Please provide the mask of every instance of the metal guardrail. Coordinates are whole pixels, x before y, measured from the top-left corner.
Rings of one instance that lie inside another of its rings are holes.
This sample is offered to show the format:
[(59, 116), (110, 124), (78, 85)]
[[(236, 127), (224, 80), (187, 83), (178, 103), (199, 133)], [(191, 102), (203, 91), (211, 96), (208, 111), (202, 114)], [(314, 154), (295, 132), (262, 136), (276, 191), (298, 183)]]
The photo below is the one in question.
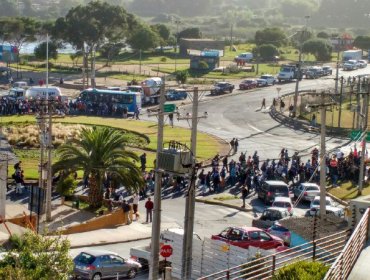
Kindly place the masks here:
[(368, 237), (368, 233), (370, 214), (370, 208), (367, 208), (363, 216), (355, 229), (352, 234), (346, 245), (341, 252), (338, 257), (325, 276), (324, 280), (330, 280), (347, 279), (359, 256), (366, 243)]
[(200, 278), (197, 280), (216, 280), (257, 279), (271, 279), (278, 269), (295, 262), (303, 260), (310, 260), (319, 261), (329, 265), (335, 262), (335, 261), (345, 246), (349, 236), (349, 231), (345, 230), (334, 234), (329, 235), (301, 245), (287, 249), (287, 250), (263, 257), (259, 257), (254, 260), (238, 266), (228, 269), (206, 276)]

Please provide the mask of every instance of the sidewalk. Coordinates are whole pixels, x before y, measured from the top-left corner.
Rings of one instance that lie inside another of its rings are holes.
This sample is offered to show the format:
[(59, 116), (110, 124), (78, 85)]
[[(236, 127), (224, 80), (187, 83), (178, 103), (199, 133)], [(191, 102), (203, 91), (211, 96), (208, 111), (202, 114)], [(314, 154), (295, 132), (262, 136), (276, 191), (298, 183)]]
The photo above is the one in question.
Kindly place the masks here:
[(368, 241), (365, 248), (363, 249), (352, 270), (348, 278), (348, 280), (362, 280), (369, 279), (369, 272), (370, 270), (368, 266), (369, 266), (370, 260), (370, 241)]
[[(129, 225), (125, 225), (119, 226), (115, 228), (108, 228), (92, 231), (81, 233), (66, 235), (66, 238), (71, 242), (71, 248), (76, 248), (83, 247), (100, 245), (105, 244), (111, 244), (128, 242), (140, 240), (147, 239), (151, 238), (152, 232), (152, 223), (146, 224), (139, 222), (133, 222)], [(170, 223), (161, 223), (161, 230), (168, 228), (178, 227), (178, 224), (169, 222)]]
[(242, 206), (242, 200), (240, 196), (241, 195), (236, 195), (236, 196), (229, 193), (217, 193), (219, 194), (215, 194), (204, 196), (197, 196), (196, 198), (196, 202), (200, 202), (208, 204), (217, 205), (231, 208), (236, 209), (240, 211), (249, 212), (253, 211), (253, 207), (251, 207), (246, 201), (246, 204), (244, 208), (240, 206)]

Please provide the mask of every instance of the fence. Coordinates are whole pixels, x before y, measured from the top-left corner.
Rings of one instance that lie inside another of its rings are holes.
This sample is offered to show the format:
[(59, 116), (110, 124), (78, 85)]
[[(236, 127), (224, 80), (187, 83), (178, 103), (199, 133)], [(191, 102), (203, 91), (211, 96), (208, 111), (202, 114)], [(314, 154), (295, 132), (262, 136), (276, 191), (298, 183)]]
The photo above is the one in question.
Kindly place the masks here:
[(346, 245), (324, 278), (324, 280), (329, 280), (346, 279), (350, 273), (357, 259), (366, 243), (368, 236), (368, 232), (370, 213), (370, 208), (368, 208), (359, 223), (355, 229)]
[(198, 278), (201, 280), (248, 279), (271, 279), (278, 269), (286, 265), (302, 260), (310, 260), (319, 261), (330, 265), (335, 262), (345, 245), (349, 235), (348, 229), (334, 234), (329, 235), (295, 247), (290, 248), (281, 252), (266, 256), (257, 258), (254, 260), (244, 264), (237, 266), (204, 277)]

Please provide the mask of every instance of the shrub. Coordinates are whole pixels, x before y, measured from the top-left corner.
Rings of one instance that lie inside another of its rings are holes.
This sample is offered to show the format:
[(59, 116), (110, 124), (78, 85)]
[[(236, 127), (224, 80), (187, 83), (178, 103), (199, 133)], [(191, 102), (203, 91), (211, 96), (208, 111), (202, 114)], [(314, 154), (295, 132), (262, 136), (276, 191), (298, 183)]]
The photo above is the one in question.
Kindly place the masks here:
[(165, 57), (161, 57), (160, 61), (162, 62), (166, 62), (167, 60), (167, 58)]
[(278, 273), (273, 276), (272, 280), (288, 280), (292, 279), (299, 280), (319, 280), (323, 279), (325, 275), (329, 268), (329, 267), (324, 264), (319, 262), (304, 261), (300, 261), (295, 263), (288, 265), (278, 270)]
[(68, 176), (60, 179), (57, 184), (57, 191), (60, 195), (65, 196), (70, 196), (74, 194), (75, 189), (77, 185), (77, 183), (74, 179), (72, 174)]
[(188, 71), (184, 70), (185, 71), (176, 71), (175, 74), (177, 83), (178, 82), (182, 83), (182, 84), (186, 83), (187, 79), (189, 75)]

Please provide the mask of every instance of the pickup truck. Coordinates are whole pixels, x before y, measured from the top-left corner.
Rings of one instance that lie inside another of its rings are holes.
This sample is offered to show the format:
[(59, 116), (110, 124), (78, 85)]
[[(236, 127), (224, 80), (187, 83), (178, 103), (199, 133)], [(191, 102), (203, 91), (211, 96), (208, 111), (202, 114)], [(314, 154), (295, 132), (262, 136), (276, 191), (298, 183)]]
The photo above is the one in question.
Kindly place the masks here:
[[(160, 237), (160, 244), (162, 245), (166, 244), (167, 245), (171, 245), (173, 249), (173, 255), (178, 255), (181, 259), (181, 252), (177, 252), (180, 251), (175, 248), (182, 248), (182, 244), (184, 232), (183, 228), (171, 228), (161, 232)], [(130, 249), (130, 253), (131, 259), (135, 260), (141, 264), (144, 270), (149, 268), (149, 263), (151, 256), (151, 244), (144, 246), (134, 247)], [(159, 271), (163, 271), (165, 264), (164, 257), (163, 259), (160, 255)], [(202, 239), (198, 235), (194, 233), (192, 238), (200, 240)], [(171, 261), (171, 257), (167, 258), (167, 266)]]
[(343, 70), (345, 71), (349, 71), (358, 69), (358, 64), (356, 60), (350, 60), (346, 61), (343, 65)]

